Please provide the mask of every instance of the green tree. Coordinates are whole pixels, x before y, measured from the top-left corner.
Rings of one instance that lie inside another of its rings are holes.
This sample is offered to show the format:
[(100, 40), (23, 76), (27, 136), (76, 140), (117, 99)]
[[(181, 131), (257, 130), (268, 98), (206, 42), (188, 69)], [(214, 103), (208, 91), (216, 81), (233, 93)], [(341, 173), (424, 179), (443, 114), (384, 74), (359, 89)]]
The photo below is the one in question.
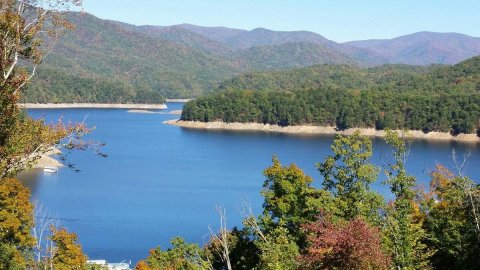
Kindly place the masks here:
[(289, 232), (286, 228), (278, 227), (266, 235), (264, 239), (259, 238), (256, 242), (256, 245), (260, 251), (260, 258), (259, 269), (266, 270), (293, 270), (297, 269), (299, 265), (297, 259), (299, 255), (299, 249), (294, 240), (289, 234)]
[(287, 167), (282, 166), (278, 159), (274, 156), (272, 166), (264, 170), (264, 174), (266, 178), (261, 193), (264, 198), (263, 206), (264, 210), (263, 224), (267, 230), (281, 226), (286, 227), (289, 231), (297, 240), (301, 244), (303, 236), (299, 225), (309, 222), (314, 221), (322, 209), (325, 211), (334, 211), (334, 203), (329, 193), (325, 191), (316, 189), (311, 186), (312, 178), (305, 175), (303, 171), (294, 164)]
[(167, 270), (202, 270), (211, 269), (211, 264), (207, 261), (203, 250), (195, 244), (189, 244), (180, 238), (174, 238), (171, 240), (172, 248), (163, 251), (160, 247), (151, 250), (149, 255), (146, 260), (139, 262), (136, 268), (138, 269)]
[(433, 251), (426, 246), (425, 242), (428, 236), (422, 227), (422, 220), (416, 219), (415, 216), (416, 207), (415, 200), (416, 193), (414, 189), (416, 182), (415, 177), (408, 175), (405, 168), (405, 164), (408, 153), (407, 143), (395, 132), (387, 131), (386, 140), (389, 145), (393, 148), (393, 153), (394, 161), (386, 172), (388, 178), (386, 183), (390, 185), (391, 191), (395, 197), (394, 201), (388, 207), (386, 213), (386, 223), (384, 233), (384, 242), (392, 257), (393, 266), (398, 269), (425, 269), (430, 267), (430, 263), (429, 258), (433, 255)]
[(352, 220), (359, 216), (363, 217), (368, 221), (375, 224), (379, 224), (380, 220), (380, 216), (379, 212), (383, 205), (383, 199), (378, 193), (371, 191), (370, 186), (377, 178), (379, 171), (377, 167), (368, 162), (372, 154), (372, 144), (370, 139), (361, 136), (358, 131), (351, 136), (338, 136), (331, 145), (334, 155), (326, 157), (324, 162), (317, 163), (316, 167), (323, 177), (323, 184), (324, 190), (331, 192), (335, 198), (336, 206), (339, 210), (337, 214), (339, 218), (346, 220)]
[[(235, 226), (227, 235), (229, 251), (229, 258), (232, 268), (236, 270), (250, 270), (255, 268), (259, 263), (259, 256), (260, 252), (254, 241), (256, 239), (248, 228), (244, 228), (240, 230)], [(225, 269), (225, 260), (222, 256), (223, 247), (219, 240), (212, 237), (205, 248), (205, 252), (214, 269)]]
[[(426, 217), (424, 226), (429, 236), (429, 245), (437, 248), (437, 252), (432, 257), (432, 264), (435, 269), (473, 269), (478, 266), (480, 259), (479, 241), (475, 217), (476, 212), (472, 207), (480, 207), (480, 190), (474, 182), (466, 177), (457, 176), (441, 165), (437, 165), (436, 169), (432, 174), (429, 197), (426, 201), (428, 205), (425, 212)], [(469, 195), (470, 190), (473, 192), (473, 206), (471, 203)]]

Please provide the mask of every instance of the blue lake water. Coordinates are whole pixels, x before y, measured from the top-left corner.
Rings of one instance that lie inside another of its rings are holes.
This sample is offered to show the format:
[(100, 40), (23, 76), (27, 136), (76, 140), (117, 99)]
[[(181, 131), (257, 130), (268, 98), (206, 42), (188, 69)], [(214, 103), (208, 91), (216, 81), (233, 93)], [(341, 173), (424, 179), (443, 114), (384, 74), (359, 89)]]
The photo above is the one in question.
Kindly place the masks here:
[[(107, 143), (102, 150), (109, 155), (105, 159), (89, 151), (75, 152), (69, 155), (69, 161), (74, 163), (82, 171), (77, 173), (65, 167), (56, 174), (46, 175), (37, 170), (26, 183), (32, 190), (33, 198), (37, 200), (69, 230), (77, 233), (84, 250), (91, 259), (106, 259), (113, 262), (126, 260), (134, 263), (148, 255), (148, 250), (156, 246), (169, 247), (169, 238), (179, 235), (192, 242), (203, 244), (208, 241), (209, 226), (215, 229), (219, 219), (214, 207), (221, 206), (226, 208), (229, 227), (241, 224), (242, 202), (249, 201), (256, 215), (260, 213), (262, 201), (260, 193), (264, 179), (262, 171), (271, 164), (272, 155), (277, 155), (283, 164), (295, 163), (315, 179), (315, 185), (320, 187), (320, 178), (314, 164), (330, 153), (331, 136), (293, 136), (276, 134), (243, 132), (219, 132), (190, 130), (163, 124), (164, 120), (175, 119), (176, 115), (129, 113), (125, 110), (109, 109), (54, 109), (50, 110), (29, 110), (30, 114), (36, 118), (44, 116), (48, 121), (55, 121), (62, 116), (64, 120), (81, 121), (87, 116), (87, 125), (97, 127), (88, 139)], [(438, 162), (452, 168), (452, 149), (456, 150), (458, 157), (469, 152), (470, 156), (465, 167), (465, 173), (476, 180), (480, 179), (480, 148), (479, 144), (438, 143), (415, 141), (412, 146), (407, 165), (410, 173), (418, 177), (419, 183), (428, 186), (430, 172)], [(382, 167), (388, 159), (390, 151), (381, 139), (374, 139), (374, 163)], [(377, 182), (373, 187), (389, 198), (388, 188)], [(170, 102), (168, 110), (180, 109), (182, 104)]]

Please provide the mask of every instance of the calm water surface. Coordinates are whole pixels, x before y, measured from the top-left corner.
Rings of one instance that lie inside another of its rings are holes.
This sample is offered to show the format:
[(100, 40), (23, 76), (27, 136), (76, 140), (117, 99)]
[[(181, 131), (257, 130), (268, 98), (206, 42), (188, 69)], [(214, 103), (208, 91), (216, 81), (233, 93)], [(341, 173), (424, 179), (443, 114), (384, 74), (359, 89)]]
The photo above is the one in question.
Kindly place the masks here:
[[(330, 145), (333, 138), (328, 136), (307, 137), (260, 133), (216, 132), (189, 130), (163, 124), (164, 120), (175, 119), (176, 115), (129, 113), (125, 110), (107, 109), (56, 109), (52, 110), (29, 110), (30, 114), (37, 118), (43, 116), (50, 122), (62, 117), (67, 120), (80, 121), (87, 117), (87, 124), (97, 127), (88, 139), (105, 142), (104, 152), (109, 155), (105, 159), (88, 151), (72, 153), (68, 158), (82, 171), (78, 173), (66, 168), (61, 169), (58, 174), (46, 175), (38, 171), (32, 172), (26, 184), (31, 187), (33, 195), (64, 226), (77, 233), (85, 251), (91, 259), (106, 259), (111, 262), (129, 260), (134, 263), (148, 255), (148, 249), (158, 246), (168, 247), (170, 237), (182, 235), (186, 240), (203, 244), (208, 241), (209, 226), (215, 228), (219, 221), (214, 207), (220, 205), (226, 207), (229, 227), (241, 224), (242, 201), (249, 201), (255, 213), (260, 213), (262, 200), (259, 193), (264, 179), (262, 171), (271, 164), (272, 155), (277, 155), (284, 164), (296, 163), (315, 179), (315, 185), (320, 186), (319, 177), (314, 165), (330, 153)], [(454, 143), (432, 143), (418, 141), (413, 144), (407, 165), (410, 173), (418, 177), (420, 183), (428, 185), (429, 173), (438, 162), (452, 168), (452, 148), (460, 156), (467, 152), (471, 154), (464, 171), (476, 180), (480, 179), (480, 146)], [(374, 140), (374, 162), (381, 166), (389, 156), (389, 151), (382, 140)], [(389, 198), (388, 188), (377, 182), (374, 188)], [(182, 104), (170, 103), (169, 110), (179, 109)]]

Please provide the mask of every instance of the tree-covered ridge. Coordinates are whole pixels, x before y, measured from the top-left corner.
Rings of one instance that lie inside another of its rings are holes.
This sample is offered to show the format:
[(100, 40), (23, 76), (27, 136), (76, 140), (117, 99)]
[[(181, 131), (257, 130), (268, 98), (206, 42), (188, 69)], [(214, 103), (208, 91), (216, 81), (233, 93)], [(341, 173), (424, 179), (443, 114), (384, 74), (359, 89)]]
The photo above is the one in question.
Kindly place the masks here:
[[(188, 25), (164, 26), (137, 26), (119, 22), (99, 19), (91, 15), (71, 12), (68, 18), (76, 25), (76, 29), (61, 38), (50, 55), (43, 62), (30, 85), (31, 89), (27, 91), (23, 97), (23, 102), (118, 102), (157, 103), (162, 101), (163, 97), (174, 98), (191, 98), (200, 96), (217, 88), (221, 82), (246, 72), (299, 68), (322, 64), (344, 64), (368, 67), (390, 63), (418, 63), (392, 59), (372, 50), (334, 42), (318, 34), (304, 31), (273, 31), (265, 29), (243, 30), (220, 27), (204, 27)], [(464, 55), (454, 57), (459, 60), (478, 54), (473, 48), (477, 45), (469, 45), (462, 49), (469, 51)], [(442, 63), (441, 52), (433, 62), (428, 59), (420, 64)], [(409, 39), (405, 43), (420, 47), (417, 39)], [(420, 55), (415, 54), (415, 59), (425, 59), (430, 54)], [(450, 51), (445, 51), (444, 59), (449, 59)], [(442, 40), (443, 34), (434, 37)], [(111, 90), (109, 84), (116, 85)]]
[(218, 89), (222, 90), (245, 89), (252, 90), (279, 90), (292, 91), (312, 89), (323, 87), (329, 87), (343, 89), (365, 90), (370, 89), (401, 91), (467, 92), (472, 93), (478, 92), (478, 84), (480, 80), (480, 57), (475, 57), (452, 66), (433, 66), (425, 67), (402, 65), (386, 65), (368, 68), (344, 65), (321, 65), (298, 69), (282, 71), (273, 71), (255, 72), (243, 74), (221, 83)]
[(290, 125), (308, 125), (335, 126), (340, 129), (359, 127), (363, 128), (424, 130), (424, 132), (437, 131), (457, 133), (476, 133), (480, 128), (480, 56), (450, 67), (441, 66), (426, 68), (402, 66), (386, 66), (370, 69), (363, 69), (347, 66), (323, 66), (284, 72), (267, 72), (242, 76), (221, 85), (227, 91), (220, 91), (187, 103), (182, 114), (182, 120), (200, 121), (253, 122), (285, 126)]
[(234, 54), (234, 59), (241, 63), (245, 63), (246, 70), (277, 70), (295, 68), (323, 64), (342, 64), (361, 65), (365, 64), (348, 55), (341, 53), (334, 49), (321, 45), (309, 43), (288, 43), (284, 44), (271, 46), (258, 46), (242, 50)]
[(447, 64), (455, 64), (466, 59), (476, 56), (480, 54), (480, 38), (457, 33), (439, 33), (423, 31), (390, 39), (355, 41), (344, 43), (344, 44), (361, 48), (368, 49), (385, 57), (393, 63), (402, 63), (412, 65)]
[(337, 63), (360, 64), (355, 58), (321, 44), (281, 44), (277, 46), (254, 47), (243, 50), (238, 50), (196, 33), (186, 30), (180, 26), (172, 27), (137, 26), (100, 19), (88, 14), (70, 13), (68, 18), (76, 25), (76, 29), (69, 33), (61, 39), (39, 69), (23, 98), (25, 102), (102, 102), (109, 103), (118, 102), (157, 103), (163, 101), (163, 97), (176, 98), (186, 98), (197, 97), (218, 87), (220, 82), (247, 71), (258, 70), (284, 69), (324, 63)]
[[(85, 102), (119, 102), (123, 99), (129, 99), (133, 102), (142, 102), (136, 98), (136, 90), (154, 92), (153, 96), (182, 97), (192, 97), (200, 95), (207, 89), (214, 88), (219, 82), (239, 73), (239, 69), (235, 64), (215, 55), (205, 53), (199, 50), (130, 30), (116, 23), (98, 19), (88, 14), (71, 13), (69, 17), (76, 25), (76, 29), (65, 36), (57, 43), (55, 48), (39, 69), (39, 74), (34, 79), (24, 97), (26, 101), (36, 102), (41, 100), (37, 96), (44, 96), (50, 101), (71, 102), (70, 97), (74, 96)], [(79, 89), (92, 92), (89, 97), (75, 93)], [(116, 89), (108, 89), (104, 86), (106, 82), (116, 84)], [(152, 98), (149, 102), (160, 102), (164, 99)], [(70, 78), (67, 80), (57, 79), (57, 77)], [(100, 97), (109, 95), (111, 98)], [(124, 95), (127, 91), (132, 93)]]
[(38, 71), (36, 82), (28, 87), (28, 96), (22, 101), (33, 101), (41, 103), (60, 103), (64, 102), (71, 103), (145, 103), (164, 103), (165, 99), (163, 95), (156, 91), (152, 91), (146, 87), (135, 86), (125, 80), (91, 75), (78, 76), (66, 73), (58, 69), (43, 68)]

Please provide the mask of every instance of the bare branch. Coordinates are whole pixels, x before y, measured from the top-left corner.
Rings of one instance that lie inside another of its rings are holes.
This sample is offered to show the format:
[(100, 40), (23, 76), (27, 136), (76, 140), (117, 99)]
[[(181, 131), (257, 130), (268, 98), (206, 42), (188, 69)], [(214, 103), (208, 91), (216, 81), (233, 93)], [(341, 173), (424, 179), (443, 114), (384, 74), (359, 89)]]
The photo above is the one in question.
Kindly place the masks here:
[(53, 257), (52, 248), (53, 244), (51, 240), (49, 239), (50, 235), (50, 227), (57, 225), (57, 219), (51, 216), (50, 215), (47, 210), (40, 205), (38, 201), (34, 201), (34, 213), (35, 225), (32, 230), (32, 233), (36, 240), (34, 248), (34, 256), (35, 260), (38, 265), (44, 264), (46, 268), (48, 263)]
[(220, 250), (216, 249), (222, 259), (226, 265), (228, 270), (232, 270), (229, 254), (230, 254), (228, 242), (228, 237), (229, 233), (228, 233), (226, 217), (226, 212), (224, 208), (220, 206), (216, 206), (216, 210), (220, 217), (220, 231), (219, 235), (213, 232), (213, 230), (209, 227), (210, 232), (213, 239), (219, 243), (221, 247)]
[(457, 169), (457, 173), (460, 177), (464, 177), (463, 172), (464, 172), (464, 168), (468, 160), (471, 155), (471, 153), (472, 152), (468, 151), (463, 155), (463, 159), (460, 163), (458, 160), (457, 155), (455, 149), (452, 149), (452, 158), (456, 171)]
[(242, 210), (241, 212), (244, 222), (245, 223), (252, 228), (255, 232), (264, 242), (268, 242), (267, 238), (266, 237), (263, 233), (258, 223), (256, 218), (253, 213), (252, 208), (249, 202), (247, 201), (243, 201), (242, 204)]
[(13, 62), (9, 68), (8, 68), (6, 73), (4, 73), (4, 80), (10, 79), (9, 78), (11, 75), (14, 69), (18, 63), (18, 52), (15, 52), (14, 54), (14, 58)]

